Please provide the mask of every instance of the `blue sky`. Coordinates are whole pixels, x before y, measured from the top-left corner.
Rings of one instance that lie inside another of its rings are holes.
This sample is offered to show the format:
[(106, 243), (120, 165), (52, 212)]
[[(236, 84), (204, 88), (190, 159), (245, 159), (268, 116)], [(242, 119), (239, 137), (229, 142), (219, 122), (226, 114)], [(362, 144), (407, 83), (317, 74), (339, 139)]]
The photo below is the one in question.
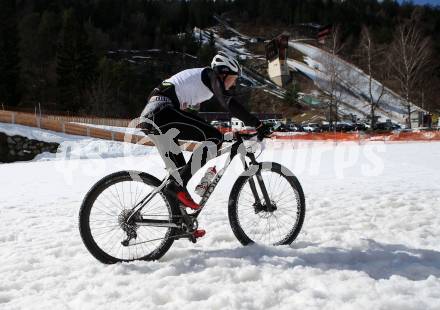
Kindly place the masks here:
[[(440, 5), (440, 0), (413, 0), (412, 2), (416, 4), (425, 4)], [(404, 1), (400, 1), (398, 2), (402, 2)]]

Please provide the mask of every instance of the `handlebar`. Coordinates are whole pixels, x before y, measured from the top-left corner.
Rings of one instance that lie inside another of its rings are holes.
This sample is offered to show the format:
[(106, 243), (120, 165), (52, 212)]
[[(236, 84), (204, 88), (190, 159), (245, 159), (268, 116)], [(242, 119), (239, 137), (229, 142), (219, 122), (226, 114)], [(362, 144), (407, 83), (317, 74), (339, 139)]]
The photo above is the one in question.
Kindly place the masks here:
[(258, 135), (258, 133), (257, 132), (253, 133), (245, 133), (243, 134), (238, 131), (234, 132), (233, 131), (234, 138), (238, 140), (248, 140)]
[[(239, 131), (230, 131), (225, 133), (224, 132), (225, 141), (240, 140), (249, 140), (256, 137), (258, 134), (258, 132), (248, 133), (243, 133)], [(269, 133), (263, 138), (269, 138), (271, 137), (271, 133)], [(228, 135), (228, 138), (225, 137)]]
[[(241, 133), (237, 131), (238, 132), (234, 132), (235, 137), (239, 137), (238, 136), (242, 138), (244, 137), (248, 138), (246, 140), (250, 139), (257, 136), (258, 134), (258, 132), (247, 134), (248, 133), (244, 134), (241, 134)], [(271, 133), (267, 134), (264, 138), (269, 138), (271, 137)]]

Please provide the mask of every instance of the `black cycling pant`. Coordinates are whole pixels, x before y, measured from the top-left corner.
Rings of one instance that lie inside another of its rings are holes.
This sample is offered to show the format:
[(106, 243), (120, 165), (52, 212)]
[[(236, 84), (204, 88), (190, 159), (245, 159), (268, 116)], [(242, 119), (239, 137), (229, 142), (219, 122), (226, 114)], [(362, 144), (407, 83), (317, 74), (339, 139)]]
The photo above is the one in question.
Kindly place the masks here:
[[(187, 164), (182, 153), (175, 154), (170, 152), (169, 157), (179, 169), (178, 171), (185, 188), (193, 175), (202, 167), (206, 164), (208, 157), (208, 151), (211, 156), (209, 159), (213, 158), (213, 153), (217, 154), (217, 152), (221, 147), (223, 140), (223, 136), (221, 132), (193, 113), (183, 111), (171, 105), (167, 105), (156, 112), (150, 113), (147, 117), (154, 122), (162, 134), (175, 127), (179, 132), (177, 136), (173, 140), (178, 146), (178, 140), (209, 141), (212, 147), (201, 146), (194, 150)], [(143, 131), (148, 134), (152, 131), (147, 130)], [(192, 163), (195, 161), (199, 161), (199, 163)]]

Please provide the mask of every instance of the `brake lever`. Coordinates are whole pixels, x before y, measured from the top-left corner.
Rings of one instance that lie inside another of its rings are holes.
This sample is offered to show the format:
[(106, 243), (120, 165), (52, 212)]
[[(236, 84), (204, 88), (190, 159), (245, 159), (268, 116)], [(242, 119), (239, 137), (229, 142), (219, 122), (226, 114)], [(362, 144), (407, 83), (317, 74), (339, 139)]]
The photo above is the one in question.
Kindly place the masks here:
[(258, 138), (258, 135), (256, 134), (254, 134), (249, 140), (257, 142), (261, 147), (261, 150), (259, 154), (255, 156), (255, 159), (259, 159), (258, 158), (263, 152), (265, 148), (264, 138), (269, 137), (271, 136), (265, 136), (261, 142)]

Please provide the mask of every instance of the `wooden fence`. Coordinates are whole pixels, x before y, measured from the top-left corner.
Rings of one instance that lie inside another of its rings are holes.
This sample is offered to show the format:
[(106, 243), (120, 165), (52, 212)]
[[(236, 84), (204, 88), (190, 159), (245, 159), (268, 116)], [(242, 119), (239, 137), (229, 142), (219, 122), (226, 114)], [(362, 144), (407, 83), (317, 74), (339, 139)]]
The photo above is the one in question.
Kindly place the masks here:
[(44, 115), (45, 118), (59, 121), (64, 122), (72, 122), (86, 124), (104, 125), (116, 127), (128, 127), (131, 120), (129, 119), (114, 119), (110, 118), (88, 117), (73, 116), (51, 115)]
[[(17, 124), (26, 126), (39, 128), (62, 133), (96, 138), (115, 141), (126, 142), (145, 145), (148, 146), (154, 146), (154, 144), (147, 136), (143, 135), (130, 134), (92, 127), (85, 124), (76, 124), (60, 119), (53, 119), (45, 116), (39, 117), (34, 114), (21, 112), (3, 111), (0, 110), (0, 122), (13, 124)], [(191, 152), (198, 144), (193, 142), (184, 141), (180, 141), (183, 149)]]
[(68, 122), (75, 122), (89, 124), (104, 125), (120, 127), (127, 127), (130, 121), (130, 118), (111, 118), (91, 116), (88, 115), (74, 114), (68, 112), (42, 109), (35, 107), (15, 107), (0, 105), (0, 110), (12, 112), (18, 112), (22, 113), (31, 114), (37, 117), (43, 117), (51, 119)]

